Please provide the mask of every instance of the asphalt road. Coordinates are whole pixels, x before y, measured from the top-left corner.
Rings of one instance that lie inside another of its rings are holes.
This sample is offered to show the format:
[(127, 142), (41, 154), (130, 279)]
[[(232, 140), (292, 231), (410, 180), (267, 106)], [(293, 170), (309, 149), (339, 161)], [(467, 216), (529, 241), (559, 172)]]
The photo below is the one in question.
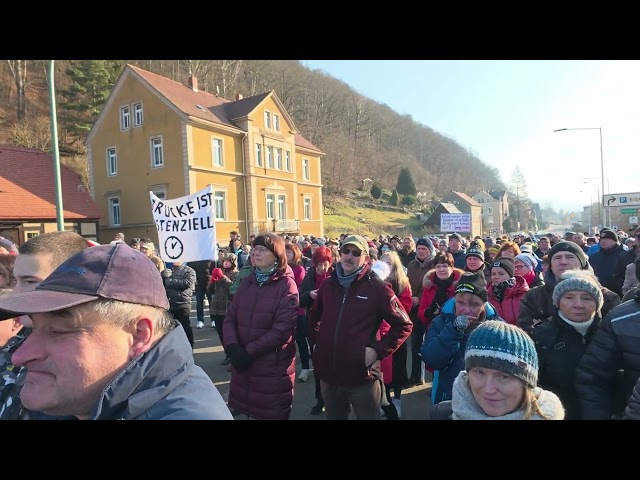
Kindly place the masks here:
[[(205, 309), (205, 327), (201, 329), (196, 329), (196, 313), (194, 304), (191, 313), (191, 321), (194, 332), (195, 341), (194, 348), (194, 357), (196, 364), (200, 365), (211, 378), (225, 400), (227, 400), (231, 373), (221, 363), (225, 357), (217, 332), (210, 325), (207, 306)], [(428, 411), (431, 403), (429, 399), (431, 383), (427, 383), (402, 391), (401, 420), (428, 420)], [(291, 420), (326, 420), (325, 414), (311, 415), (310, 411), (316, 402), (314, 394), (315, 384), (312, 373), (306, 383), (297, 381), (294, 388), (294, 396)], [(299, 361), (297, 361), (297, 368), (296, 380), (301, 368)], [(407, 372), (410, 373), (410, 366)]]

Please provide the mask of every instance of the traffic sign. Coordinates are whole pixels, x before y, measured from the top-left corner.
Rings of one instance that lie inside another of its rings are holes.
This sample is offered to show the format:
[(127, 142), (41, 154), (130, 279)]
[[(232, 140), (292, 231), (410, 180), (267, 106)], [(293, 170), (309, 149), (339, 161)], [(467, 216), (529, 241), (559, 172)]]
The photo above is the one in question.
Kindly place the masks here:
[(640, 209), (636, 208), (622, 208), (620, 211), (621, 214), (633, 214), (638, 213), (638, 212)]
[(620, 207), (633, 206), (640, 205), (640, 192), (636, 193), (609, 194), (603, 195), (603, 207)]
[(629, 219), (629, 223), (632, 224), (637, 224), (638, 222), (638, 216), (630, 216)]

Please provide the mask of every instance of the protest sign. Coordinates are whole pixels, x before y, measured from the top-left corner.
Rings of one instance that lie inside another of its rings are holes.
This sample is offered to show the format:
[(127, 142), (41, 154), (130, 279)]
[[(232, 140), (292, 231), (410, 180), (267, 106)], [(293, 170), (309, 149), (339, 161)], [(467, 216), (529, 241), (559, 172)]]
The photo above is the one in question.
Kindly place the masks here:
[(441, 226), (440, 228), (442, 232), (471, 232), (471, 216), (468, 214), (441, 214)]
[(162, 259), (166, 262), (188, 262), (200, 260), (212, 260), (217, 258), (212, 184), (191, 195), (181, 197), (174, 199), (159, 199), (154, 193), (150, 192), (152, 211), (158, 234), (159, 241), (158, 248)]

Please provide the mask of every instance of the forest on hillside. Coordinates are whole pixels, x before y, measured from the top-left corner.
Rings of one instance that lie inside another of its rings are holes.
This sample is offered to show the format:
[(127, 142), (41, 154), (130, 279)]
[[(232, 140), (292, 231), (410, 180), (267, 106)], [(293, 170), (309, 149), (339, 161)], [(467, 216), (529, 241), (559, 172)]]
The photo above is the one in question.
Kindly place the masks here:
[[(470, 149), (416, 121), (409, 115), (400, 115), (387, 106), (361, 95), (348, 85), (322, 71), (309, 69), (296, 60), (59, 60), (54, 62), (54, 73), (60, 150), (67, 163), (82, 174), (86, 169), (86, 157), (82, 143), (124, 67), (128, 63), (185, 84), (190, 73), (197, 77), (199, 89), (231, 100), (239, 93), (246, 97), (274, 90), (287, 109), (301, 134), (326, 153), (322, 165), (322, 180), (327, 194), (343, 194), (356, 188), (368, 177), (384, 189), (394, 189), (399, 173), (404, 166), (410, 170), (417, 189), (429, 198), (440, 198), (453, 189), (472, 195), (481, 190), (502, 190), (506, 189), (498, 170), (483, 162)], [(0, 142), (37, 148), (51, 151), (49, 103), (48, 60), (5, 60), (0, 68)], [(379, 72), (386, 76), (394, 72)]]

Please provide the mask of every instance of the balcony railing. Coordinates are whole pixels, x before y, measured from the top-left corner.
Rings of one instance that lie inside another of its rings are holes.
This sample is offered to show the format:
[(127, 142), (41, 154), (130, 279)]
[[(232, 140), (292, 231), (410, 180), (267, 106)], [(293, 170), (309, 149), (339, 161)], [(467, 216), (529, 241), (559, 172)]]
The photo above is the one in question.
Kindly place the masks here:
[(271, 220), (273, 221), (267, 222), (267, 226), (269, 223), (273, 224), (273, 231), (278, 232), (286, 232), (293, 233), (300, 232), (300, 224), (299, 220)]

